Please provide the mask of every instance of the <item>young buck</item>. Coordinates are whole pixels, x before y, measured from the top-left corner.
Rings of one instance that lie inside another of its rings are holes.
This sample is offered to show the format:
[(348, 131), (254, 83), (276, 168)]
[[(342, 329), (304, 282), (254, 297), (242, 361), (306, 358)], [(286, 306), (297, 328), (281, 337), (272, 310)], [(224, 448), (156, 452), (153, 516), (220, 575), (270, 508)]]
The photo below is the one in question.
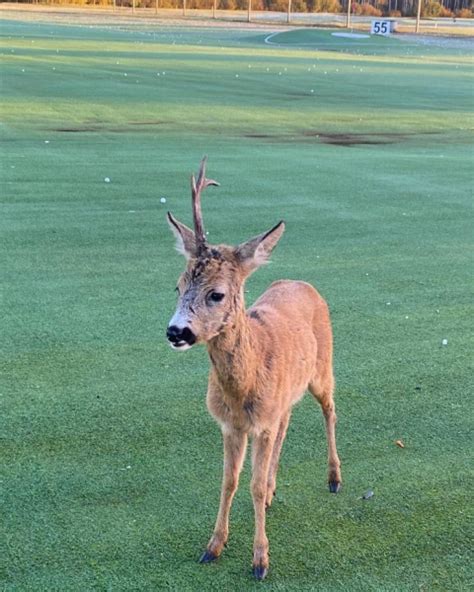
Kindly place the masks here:
[(325, 420), (328, 445), (328, 479), (330, 492), (337, 493), (341, 485), (340, 463), (336, 448), (335, 432), (336, 416), (333, 398), (334, 384), (332, 364), (332, 333), (328, 309), (325, 301), (310, 284), (299, 281), (281, 280), (272, 284), (249, 310), (245, 310), (244, 285), (246, 278), (268, 259), (284, 231), (284, 223), (280, 222), (270, 230), (235, 247), (224, 245), (211, 246), (207, 242), (201, 214), (201, 193), (208, 185), (219, 185), (214, 181), (206, 178), (204, 158), (197, 180), (192, 176), (193, 231), (168, 213), (168, 221), (177, 241), (177, 247), (187, 260), (187, 266), (178, 283), (179, 298), (176, 311), (168, 326), (167, 337), (173, 349), (183, 351), (198, 343), (206, 344), (211, 363), (207, 395), (207, 407), (222, 429), (224, 449), (224, 471), (219, 510), (213, 534), (200, 560), (204, 564), (219, 557), (228, 539), (229, 514), (244, 459), (248, 436), (253, 438), (251, 487), (255, 516), (255, 531), (253, 561), (253, 574), (259, 581), (267, 575), (269, 564), (269, 547), (265, 529), (265, 511), (271, 504), (275, 493), (278, 464), (293, 405), (300, 400), (307, 388), (321, 406)]

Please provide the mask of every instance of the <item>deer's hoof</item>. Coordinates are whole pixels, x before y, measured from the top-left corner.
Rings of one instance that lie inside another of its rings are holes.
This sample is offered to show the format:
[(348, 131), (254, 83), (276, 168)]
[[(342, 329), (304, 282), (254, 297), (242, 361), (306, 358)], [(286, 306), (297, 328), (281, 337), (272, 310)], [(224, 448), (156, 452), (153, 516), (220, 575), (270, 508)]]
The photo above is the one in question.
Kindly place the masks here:
[(259, 581), (264, 580), (268, 572), (268, 568), (261, 565), (257, 565), (253, 567), (253, 574), (256, 579), (257, 580)]
[(337, 493), (340, 491), (342, 483), (339, 481), (332, 480), (334, 481), (329, 481), (329, 491), (332, 493)]
[(216, 560), (219, 557), (208, 550), (206, 550), (202, 555), (199, 560), (199, 563), (209, 563)]

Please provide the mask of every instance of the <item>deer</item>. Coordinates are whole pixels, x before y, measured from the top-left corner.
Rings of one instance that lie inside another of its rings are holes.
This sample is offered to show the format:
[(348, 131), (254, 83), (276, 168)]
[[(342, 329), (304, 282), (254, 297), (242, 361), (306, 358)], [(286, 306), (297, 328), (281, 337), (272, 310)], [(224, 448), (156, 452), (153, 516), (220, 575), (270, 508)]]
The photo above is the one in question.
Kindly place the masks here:
[(266, 532), (266, 511), (271, 505), (275, 494), (280, 455), (293, 407), (308, 390), (320, 405), (324, 416), (328, 449), (328, 483), (330, 493), (338, 493), (342, 483), (340, 463), (336, 447), (333, 360), (333, 338), (328, 306), (323, 298), (311, 284), (302, 281), (282, 280), (274, 282), (247, 311), (244, 300), (245, 280), (262, 265), (268, 262), (270, 254), (282, 236), (286, 225), (281, 221), (269, 230), (235, 246), (208, 244), (202, 218), (201, 194), (207, 187), (220, 185), (214, 180), (206, 178), (206, 157), (203, 158), (197, 178), (191, 176), (192, 205), (194, 230), (181, 223), (168, 211), (167, 220), (176, 239), (176, 248), (186, 258), (186, 267), (177, 284), (178, 300), (176, 310), (167, 327), (167, 338), (174, 351), (185, 351), (197, 344), (205, 344), (210, 361), (210, 368), (206, 401), (208, 410), (221, 428), (224, 452), (224, 466), (219, 508), (213, 533), (199, 561), (204, 564), (215, 561), (221, 554), (228, 541), (231, 504), (237, 488), (249, 437), (252, 441), (251, 459), (252, 463), (251, 490), (255, 521), (252, 568), (255, 579), (263, 580), (269, 571), (269, 544)]

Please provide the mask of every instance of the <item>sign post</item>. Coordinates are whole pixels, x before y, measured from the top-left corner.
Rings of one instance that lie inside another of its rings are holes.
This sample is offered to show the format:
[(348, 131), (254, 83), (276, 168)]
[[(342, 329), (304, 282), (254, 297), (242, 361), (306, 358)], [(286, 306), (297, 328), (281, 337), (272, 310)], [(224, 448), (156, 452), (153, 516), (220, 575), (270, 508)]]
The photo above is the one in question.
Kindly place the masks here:
[(415, 29), (415, 33), (419, 33), (420, 24), (421, 10), (421, 0), (418, 0), (417, 11), (416, 24)]

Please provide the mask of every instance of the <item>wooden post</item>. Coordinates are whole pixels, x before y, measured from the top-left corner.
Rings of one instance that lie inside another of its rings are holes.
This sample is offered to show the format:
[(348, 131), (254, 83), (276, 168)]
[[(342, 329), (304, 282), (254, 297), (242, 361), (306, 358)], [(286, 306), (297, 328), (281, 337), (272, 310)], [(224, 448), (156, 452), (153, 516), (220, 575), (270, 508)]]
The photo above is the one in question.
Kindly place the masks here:
[(132, 0), (132, 13), (135, 13), (136, 5), (136, 0)]
[(415, 29), (415, 33), (419, 33), (420, 24), (421, 10), (421, 4), (422, 0), (418, 0), (417, 10), (416, 23)]
[(155, 15), (159, 14), (158, 13), (159, 4), (159, 0), (155, 0)]
[(248, 16), (247, 18), (248, 22), (251, 22), (251, 13), (252, 7), (251, 0), (248, 0)]
[(349, 28), (351, 27), (351, 11), (352, 7), (351, 0), (348, 0), (347, 16), (346, 23), (346, 27)]
[(214, 0), (213, 3), (212, 14), (212, 18), (215, 19), (217, 19), (216, 18), (217, 0)]
[(287, 23), (289, 24), (291, 20), (291, 12), (292, 0), (288, 0), (288, 8), (287, 19)]
[(186, 16), (186, 0), (183, 0), (183, 16)]

